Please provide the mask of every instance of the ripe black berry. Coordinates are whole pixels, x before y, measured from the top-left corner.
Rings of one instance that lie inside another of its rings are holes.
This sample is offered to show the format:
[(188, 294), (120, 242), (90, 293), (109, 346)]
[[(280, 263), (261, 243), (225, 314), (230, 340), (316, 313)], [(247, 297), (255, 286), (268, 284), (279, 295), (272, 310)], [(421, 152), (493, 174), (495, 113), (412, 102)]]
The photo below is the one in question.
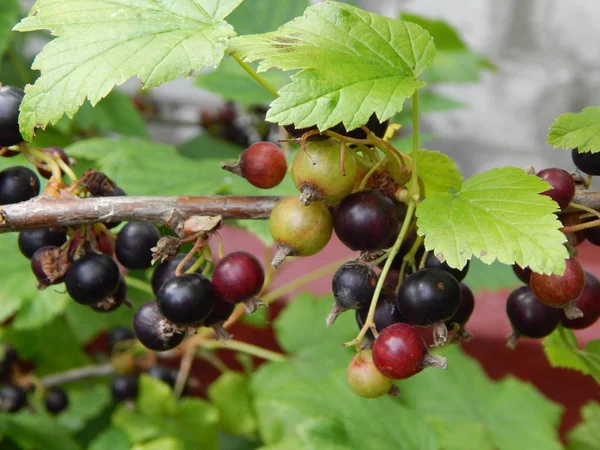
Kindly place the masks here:
[(168, 385), (172, 388), (174, 387), (176, 382), (177, 376), (177, 371), (173, 369), (163, 366), (157, 365), (152, 367), (147, 371), (147, 375), (153, 378), (160, 380)]
[(515, 274), (523, 283), (528, 284), (532, 273), (532, 270), (528, 267), (523, 268), (516, 264), (512, 264), (514, 265), (512, 267)]
[(15, 166), (4, 169), (0, 173), (0, 205), (12, 204), (26, 201), (38, 195), (40, 190), (40, 184), (39, 179), (35, 173), (27, 167), (19, 166)]
[[(377, 136), (381, 138), (383, 137), (387, 129), (388, 125), (388, 121), (380, 122), (377, 118), (376, 114), (372, 114), (366, 124), (366, 127)], [(367, 135), (365, 131), (361, 128), (357, 128), (348, 132), (343, 124), (338, 124), (332, 128), (332, 131), (336, 132), (345, 136), (350, 137), (356, 139), (366, 139)]]
[(90, 306), (93, 310), (102, 313), (106, 313), (111, 312), (117, 309), (125, 302), (126, 298), (127, 287), (125, 279), (123, 276), (120, 276), (120, 280), (117, 289), (114, 294), (108, 296), (98, 302), (91, 305)]
[(168, 320), (177, 325), (192, 325), (200, 322), (208, 316), (214, 307), (216, 300), (215, 292), (211, 282), (207, 278), (202, 275), (194, 273), (190, 273), (171, 279), (162, 286), (157, 295), (157, 304), (160, 311)]
[(589, 152), (583, 153), (578, 152), (578, 148), (572, 149), (572, 159), (576, 167), (580, 170), (590, 175), (600, 175), (600, 153), (593, 153)]
[(571, 201), (575, 193), (575, 183), (572, 176), (568, 172), (563, 169), (557, 168), (547, 168), (549, 169), (544, 169), (537, 173), (538, 176), (551, 185), (549, 190), (542, 192), (542, 194), (547, 195), (559, 205), (560, 209), (563, 209), (567, 207)]
[(160, 233), (156, 227), (152, 223), (146, 222), (130, 222), (118, 233), (115, 245), (115, 253), (118, 260), (124, 267), (131, 269), (143, 269), (151, 266), (152, 256), (151, 248), (156, 246), (157, 242), (160, 238)]
[(374, 190), (356, 192), (346, 197), (340, 204), (334, 215), (333, 222), (334, 229), (339, 239), (349, 248), (353, 250), (368, 251), (380, 250), (391, 246), (398, 234), (400, 224), (393, 201), (378, 191)]
[(67, 395), (65, 391), (59, 387), (55, 387), (50, 389), (46, 395), (45, 400), (45, 406), (47, 411), (52, 414), (57, 414), (65, 410), (69, 405), (69, 400)]
[(118, 266), (111, 258), (105, 255), (96, 253), (89, 253), (74, 261), (67, 273), (65, 279), (65, 283), (68, 293), (76, 302), (86, 305), (92, 305), (115, 293), (119, 285), (120, 277)]
[[(379, 333), (392, 324), (405, 321), (398, 310), (396, 303), (396, 293), (392, 290), (385, 290), (381, 292), (374, 314), (374, 322), (375, 328)], [(355, 314), (355, 318), (359, 329), (362, 329), (366, 321), (370, 304), (357, 310)], [(375, 340), (371, 330), (367, 330), (366, 336), (370, 341)]]
[(257, 258), (249, 253), (240, 251), (228, 254), (217, 263), (212, 274), (212, 281), (216, 295), (226, 301), (233, 303), (238, 303), (256, 296), (261, 291), (264, 281), (264, 270)]
[(0, 411), (11, 412), (17, 412), (25, 405), (27, 400), (27, 396), (25, 391), (22, 387), (14, 385), (5, 385), (0, 391)]
[(28, 230), (19, 233), (18, 240), (18, 245), (21, 252), (26, 258), (31, 258), (35, 251), (42, 247), (49, 246), (54, 246), (59, 247), (66, 242), (66, 233), (63, 231), (53, 231), (49, 228), (44, 228), (40, 229)]
[(507, 344), (510, 348), (514, 348), (519, 337), (540, 338), (547, 336), (553, 332), (559, 324), (562, 312), (558, 309), (547, 306), (540, 302), (529, 286), (521, 286), (511, 292), (507, 300), (506, 309), (507, 314), (513, 329), (512, 333)]
[(139, 385), (139, 379), (137, 375), (122, 375), (114, 378), (111, 383), (111, 390), (113, 398), (116, 401), (132, 400), (136, 398), (138, 393)]
[(430, 269), (440, 269), (452, 275), (459, 282), (463, 281), (467, 274), (470, 266), (470, 261), (467, 261), (466, 265), (461, 269), (451, 268), (446, 262), (442, 262), (436, 257), (432, 251), (427, 254), (425, 262), (424, 267)]
[(240, 156), (236, 163), (222, 163), (221, 166), (224, 170), (230, 171), (247, 179), (252, 185), (262, 189), (269, 189), (279, 185), (285, 176), (287, 169), (287, 163), (285, 155), (280, 147), (273, 143), (262, 141), (251, 145)]
[(374, 293), (377, 282), (377, 276), (373, 270), (366, 264), (354, 261), (346, 263), (337, 269), (332, 279), (332, 290), (334, 298), (334, 304), (331, 312), (327, 318), (326, 322), (329, 327), (341, 313), (349, 309), (357, 309), (364, 307), (368, 308)]
[(112, 352), (118, 344), (135, 339), (135, 335), (133, 331), (126, 327), (119, 326), (113, 328), (108, 331), (108, 343), (110, 351)]
[(0, 147), (7, 147), (19, 144), (23, 139), (19, 129), (19, 125), (18, 120), (20, 104), (24, 96), (24, 90), (11, 86), (0, 86)]
[(568, 319), (565, 315), (561, 315), (561, 321), (564, 326), (571, 329), (583, 329), (588, 327), (595, 323), (600, 317), (600, 280), (592, 274), (588, 272), (585, 272), (585, 285), (583, 291), (575, 301), (574, 306), (578, 308), (583, 314), (583, 316), (575, 319)]
[[(175, 273), (178, 266), (184, 258), (185, 254), (180, 254), (171, 260), (166, 260), (161, 263), (154, 269), (151, 280), (151, 283), (154, 294), (157, 294), (163, 284), (175, 277)], [(190, 258), (184, 265), (182, 269), (182, 273), (186, 272), (197, 260), (194, 258)], [(200, 267), (197, 271), (198, 273), (202, 271)]]
[(136, 313), (134, 317), (133, 328), (137, 339), (148, 349), (158, 352), (170, 350), (178, 346), (184, 340), (184, 334), (175, 330), (168, 330), (165, 321), (165, 317), (161, 314), (155, 301), (151, 301), (141, 306)]
[(474, 309), (474, 297), (473, 293), (469, 287), (465, 283), (460, 283), (461, 294), (461, 298), (460, 302), (459, 307), (453, 316), (448, 320), (446, 322), (447, 327), (451, 330), (455, 328), (461, 327), (466, 324), (470, 317)]
[(222, 340), (232, 339), (232, 335), (227, 332), (223, 326), (224, 323), (229, 319), (235, 308), (234, 304), (217, 297), (214, 308), (208, 316), (203, 320), (202, 325), (208, 327), (212, 327), (215, 332), (217, 339)]
[[(318, 129), (316, 125), (310, 127), (302, 128), (295, 128), (294, 124), (284, 125), (284, 129), (294, 138), (300, 138), (306, 133), (310, 131), (317, 131)], [(306, 140), (312, 142), (321, 141), (329, 139), (329, 136), (320, 134), (316, 134), (311, 136)]]

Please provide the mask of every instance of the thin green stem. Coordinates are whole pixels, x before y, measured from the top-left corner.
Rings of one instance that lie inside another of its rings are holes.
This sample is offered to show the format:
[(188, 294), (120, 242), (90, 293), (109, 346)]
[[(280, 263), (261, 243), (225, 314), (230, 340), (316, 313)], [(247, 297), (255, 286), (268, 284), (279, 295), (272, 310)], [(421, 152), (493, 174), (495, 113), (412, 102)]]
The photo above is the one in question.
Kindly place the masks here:
[(419, 148), (419, 105), (418, 90), (415, 90), (413, 97), (413, 112), (412, 110), (413, 118), (413, 147), (411, 157), (412, 157), (411, 166), (411, 185), (410, 192), (411, 196), (420, 196), (418, 179), (417, 156)]
[(284, 361), (288, 358), (283, 354), (262, 348), (245, 342), (234, 340), (221, 341), (207, 340), (200, 343), (200, 347), (207, 349), (223, 349), (241, 352), (264, 359), (270, 361)]
[(360, 184), (359, 189), (360, 190), (364, 190), (366, 184), (376, 171), (388, 160), (387, 156), (383, 158), (378, 162), (378, 163), (374, 165), (364, 177)]
[(597, 211), (593, 209), (586, 206), (571, 202), (569, 205), (570, 207), (584, 211), (589, 213), (599, 218), (600, 218), (600, 213)]
[(279, 97), (278, 91), (274, 88), (247, 63), (243, 61), (241, 57), (235, 53), (231, 53), (231, 55), (234, 59), (254, 80), (268, 91), (275, 97)]
[(125, 276), (127, 286), (133, 287), (134, 288), (140, 291), (148, 293), (152, 295), (154, 295), (154, 293), (151, 286), (148, 282), (129, 276)]

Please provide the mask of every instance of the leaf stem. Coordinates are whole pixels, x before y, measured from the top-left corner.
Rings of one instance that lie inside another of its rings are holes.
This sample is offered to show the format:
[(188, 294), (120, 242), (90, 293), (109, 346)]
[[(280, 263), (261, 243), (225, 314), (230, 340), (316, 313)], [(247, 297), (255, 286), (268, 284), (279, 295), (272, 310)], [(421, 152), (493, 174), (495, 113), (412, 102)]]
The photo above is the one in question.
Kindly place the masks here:
[(419, 147), (419, 103), (418, 90), (415, 90), (412, 98), (413, 102), (412, 118), (413, 120), (413, 145), (411, 157), (412, 157), (411, 164), (411, 182), (410, 193), (411, 197), (416, 196), (420, 196), (420, 192), (418, 180), (418, 175), (417, 158)]
[(41, 378), (40, 382), (45, 388), (49, 388), (81, 380), (112, 375), (115, 371), (114, 367), (109, 363), (106, 364), (80, 367), (63, 372), (48, 375)]
[(248, 64), (242, 60), (240, 56), (233, 52), (232, 51), (231, 55), (238, 64), (259, 84), (272, 94), (275, 98), (279, 97), (277, 90), (273, 87)]
[(127, 286), (132, 287), (140, 291), (154, 295), (154, 293), (152, 289), (150, 284), (146, 281), (141, 280), (133, 277), (131, 276), (125, 276), (125, 279)]
[(284, 361), (288, 358), (283, 354), (262, 348), (242, 341), (233, 340), (221, 341), (211, 340), (201, 341), (200, 347), (207, 349), (223, 349), (241, 352), (270, 361)]

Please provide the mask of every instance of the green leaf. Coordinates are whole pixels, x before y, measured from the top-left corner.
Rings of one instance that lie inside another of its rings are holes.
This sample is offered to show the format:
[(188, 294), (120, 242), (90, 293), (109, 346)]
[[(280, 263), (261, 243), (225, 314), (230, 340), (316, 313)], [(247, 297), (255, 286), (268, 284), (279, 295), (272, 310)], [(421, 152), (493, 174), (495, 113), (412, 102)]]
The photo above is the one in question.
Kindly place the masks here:
[[(454, 109), (465, 107), (465, 103), (459, 101), (447, 96), (432, 92), (419, 92), (419, 111), (425, 113), (438, 112), (442, 112)], [(429, 71), (425, 72), (429, 74)]]
[(464, 355), (456, 345), (444, 349), (442, 353), (449, 361), (447, 371), (426, 369), (416, 377), (398, 383), (402, 394), (399, 398), (402, 403), (411, 409), (414, 415), (425, 417), (427, 421), (433, 424), (442, 442), (454, 442), (453, 448), (467, 448), (460, 445), (471, 444), (468, 448), (510, 450), (535, 449), (549, 450), (562, 448), (557, 430), (561, 415), (561, 407), (549, 401), (530, 385), (511, 378), (507, 378), (499, 382), (490, 381), (481, 367), (472, 359)]
[(32, 140), (34, 127), (56, 122), (64, 113), (71, 118), (87, 97), (93, 106), (116, 86), (137, 75), (145, 87), (154, 87), (183, 75), (189, 75), (206, 67), (216, 67), (220, 62), (228, 45), (228, 38), (234, 34), (233, 28), (223, 20), (242, 0), (181, 0), (176, 2), (164, 0), (148, 1), (140, 0), (38, 0), (30, 12), (14, 29), (22, 32), (47, 29), (57, 38), (45, 46), (32, 66), (43, 73), (34, 85), (28, 87), (21, 108), (20, 122), (22, 134), (26, 140)]
[(569, 445), (568, 450), (597, 450), (600, 442), (600, 403), (594, 402), (590, 402), (581, 409), (582, 422), (568, 434)]
[(584, 374), (593, 376), (600, 385), (600, 339), (593, 340), (587, 343), (583, 349), (580, 349), (577, 339), (572, 330), (560, 326), (555, 332), (543, 340), (544, 351), (552, 367), (558, 367), (576, 370)]
[(283, 125), (293, 123), (298, 127), (307, 127), (316, 124), (321, 131), (342, 122), (349, 131), (365, 124), (374, 111), (381, 122), (402, 109), (404, 101), (425, 84), (417, 78), (431, 62), (435, 53), (435, 46), (429, 34), (418, 25), (387, 18), (338, 2), (323, 2), (309, 7), (302, 16), (280, 27), (277, 31), (260, 35), (242, 36), (231, 40), (231, 48), (249, 61), (262, 60), (259, 65), (261, 72), (275, 66), (283, 70), (302, 70), (292, 77), (293, 82), (280, 89), (281, 96), (271, 104), (267, 120)]
[(577, 148), (580, 153), (588, 152), (595, 153), (600, 152), (600, 105), (593, 107), (589, 107), (578, 113), (565, 113), (559, 116), (550, 128), (547, 143), (555, 147), (569, 149)]
[(419, 177), (423, 180), (425, 191), (421, 193), (424, 198), (435, 192), (446, 193), (450, 191), (457, 191), (461, 189), (462, 183), (462, 176), (455, 163), (448, 155), (439, 152), (422, 149), (417, 152), (417, 164)]
[(80, 448), (69, 434), (68, 429), (66, 429), (44, 414), (33, 414), (25, 412), (21, 412), (16, 414), (0, 413), (0, 435), (8, 437), (14, 441), (20, 448), (34, 450), (79, 450)]
[(206, 402), (197, 399), (185, 398), (176, 403), (168, 385), (144, 375), (140, 379), (140, 390), (138, 395), (135, 409), (133, 410), (123, 405), (118, 408), (113, 416), (113, 424), (125, 431), (131, 441), (137, 444), (144, 443), (161, 438), (170, 438), (178, 440), (182, 444), (182, 448), (193, 450), (199, 448), (210, 450), (217, 448), (217, 428), (218, 414), (215, 408)]
[(495, 292), (504, 289), (513, 289), (523, 284), (516, 276), (513, 271), (511, 266), (495, 262), (489, 265), (484, 263), (477, 259), (471, 260), (469, 270), (464, 282), (470, 287), (474, 294), (482, 291), (491, 292)]
[(219, 424), (221, 429), (227, 433), (236, 434), (243, 434), (251, 436), (254, 434), (257, 428), (257, 421), (252, 406), (252, 400), (249, 389), (249, 381), (246, 375), (230, 371), (224, 373), (214, 382), (209, 386), (208, 393), (209, 398), (219, 411)]
[(591, 341), (586, 344), (581, 352), (583, 358), (591, 374), (600, 385), (600, 339), (596, 339)]
[(20, 17), (20, 4), (19, 0), (3, 0), (1, 9), (0, 10), (0, 67), (1, 67), (3, 56), (9, 46), (11, 38), (11, 29)]
[(232, 25), (238, 35), (243, 35), (270, 32), (286, 22), (300, 16), (309, 5), (309, 1), (305, 0), (281, 1), (283, 0), (262, 0), (258, 1), (244, 1), (234, 10), (228, 18), (228, 22)]
[[(217, 159), (222, 160), (233, 159), (237, 159), (244, 148), (227, 141), (214, 137), (208, 134), (202, 134), (191, 139), (185, 142), (178, 147), (178, 151), (187, 158), (200, 160), (209, 159)], [(223, 172), (225, 175), (230, 176), (230, 174)]]
[[(251, 106), (271, 103), (273, 99), (273, 94), (257, 83), (231, 58), (228, 58), (223, 60), (219, 66), (215, 71), (205, 74), (200, 74), (195, 81), (195, 85), (202, 88), (219, 95), (227, 100), (237, 102), (246, 106)], [(272, 86), (276, 89), (278, 89), (289, 81), (289, 77), (280, 71), (270, 70), (261, 75)], [(242, 4), (254, 4), (251, 2), (246, 2)]]
[(516, 263), (523, 267), (528, 266), (535, 272), (562, 274), (568, 253), (564, 245), (566, 238), (559, 229), (562, 225), (554, 213), (559, 208), (549, 197), (538, 194), (548, 189), (548, 184), (539, 178), (525, 173), (521, 168), (506, 167), (485, 171), (466, 180), (458, 193), (436, 193), (425, 199), (417, 209), (418, 233), (425, 236), (426, 250), (435, 250), (436, 255), (453, 267), (462, 268), (473, 255), (488, 264), (496, 260), (506, 264)]
[(88, 131), (97, 131), (102, 133), (113, 132), (126, 136), (133, 136), (143, 138), (149, 137), (143, 118), (135, 107), (129, 96), (117, 90), (113, 90), (94, 107), (88, 102), (84, 103), (80, 110), (76, 113), (73, 119), (78, 128)]
[(163, 437), (165, 438), (160, 438), (147, 443), (135, 445), (130, 450), (183, 450), (184, 447), (182, 445), (177, 439), (170, 437)]
[(130, 441), (125, 432), (118, 428), (110, 427), (103, 431), (91, 444), (87, 450), (130, 450), (131, 448)]
[(80, 431), (85, 425), (89, 421), (100, 415), (108, 405), (113, 401), (109, 389), (108, 384), (103, 382), (97, 383), (83, 382), (75, 385), (68, 386), (66, 390), (69, 400), (69, 407), (57, 417), (57, 421), (73, 432)]
[(78, 159), (78, 166), (83, 169), (92, 168), (103, 171), (130, 195), (212, 195), (221, 189), (228, 174), (220, 169), (221, 159), (204, 159), (201, 164), (178, 153), (176, 149), (168, 145), (127, 138), (118, 139), (96, 138), (78, 142), (66, 149), (68, 154)]
[(436, 54), (430, 68), (424, 75), (424, 79), (429, 83), (452, 82), (474, 82), (480, 80), (480, 71), (489, 67), (489, 63), (483, 58), (468, 48), (456, 30), (443, 20), (433, 20), (415, 14), (402, 13), (401, 19), (418, 24), (428, 31), (436, 43)]

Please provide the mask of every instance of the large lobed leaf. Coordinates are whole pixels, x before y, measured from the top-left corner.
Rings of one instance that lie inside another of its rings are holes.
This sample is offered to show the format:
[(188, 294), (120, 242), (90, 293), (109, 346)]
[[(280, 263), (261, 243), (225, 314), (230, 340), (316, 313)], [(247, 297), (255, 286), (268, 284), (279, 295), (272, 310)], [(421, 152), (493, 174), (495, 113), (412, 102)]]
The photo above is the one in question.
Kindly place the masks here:
[(242, 0), (235, 0), (77, 0), (37, 0), (30, 13), (14, 28), (20, 32), (49, 29), (57, 38), (45, 46), (34, 62), (33, 68), (41, 71), (41, 76), (33, 86), (26, 87), (26, 95), (21, 106), (20, 125), (25, 140), (31, 140), (36, 125), (44, 128), (49, 123), (54, 123), (65, 114), (71, 118), (87, 98), (93, 106), (116, 86), (137, 75), (145, 87), (154, 87), (183, 75), (189, 75), (204, 68), (217, 66), (224, 55), (229, 37), (234, 36), (233, 28), (223, 20)]
[(586, 108), (579, 113), (565, 113), (559, 116), (550, 128), (547, 142), (554, 147), (567, 149), (578, 148), (579, 152), (588, 152), (595, 153), (600, 152), (600, 106)]
[(434, 250), (437, 256), (453, 267), (463, 267), (473, 255), (488, 264), (496, 260), (506, 264), (516, 263), (523, 267), (528, 266), (535, 272), (562, 274), (568, 253), (564, 245), (566, 238), (559, 229), (562, 225), (556, 216), (557, 206), (549, 197), (539, 194), (548, 189), (548, 184), (539, 178), (528, 174), (520, 168), (507, 167), (484, 172), (468, 179), (458, 193), (436, 193), (425, 199), (417, 210), (419, 235), (425, 235), (426, 250)]
[(417, 163), (419, 178), (423, 181), (424, 191), (420, 194), (425, 197), (437, 192), (445, 193), (451, 191), (457, 191), (461, 188), (463, 178), (454, 161), (448, 156), (440, 152), (422, 149), (417, 152)]
[(560, 326), (555, 332), (543, 340), (544, 351), (552, 367), (558, 367), (576, 370), (584, 374), (593, 376), (600, 385), (600, 339), (596, 339), (587, 343), (583, 349), (580, 349), (577, 339), (572, 330)]
[(569, 450), (593, 450), (597, 449), (600, 442), (600, 403), (595, 402), (591, 402), (582, 407), (582, 422), (569, 433)]
[(298, 127), (307, 127), (316, 124), (322, 131), (341, 122), (350, 130), (365, 124), (374, 111), (381, 122), (402, 109), (404, 101), (425, 84), (417, 78), (432, 61), (435, 53), (435, 46), (429, 34), (418, 25), (377, 15), (340, 2), (323, 2), (308, 8), (302, 17), (297, 18), (270, 33), (238, 37), (231, 40), (230, 48), (249, 61), (261, 60), (259, 71), (275, 67), (284, 70), (302, 70), (292, 77), (293, 82), (280, 89), (281, 96), (272, 103), (266, 119), (283, 125), (293, 123)]

